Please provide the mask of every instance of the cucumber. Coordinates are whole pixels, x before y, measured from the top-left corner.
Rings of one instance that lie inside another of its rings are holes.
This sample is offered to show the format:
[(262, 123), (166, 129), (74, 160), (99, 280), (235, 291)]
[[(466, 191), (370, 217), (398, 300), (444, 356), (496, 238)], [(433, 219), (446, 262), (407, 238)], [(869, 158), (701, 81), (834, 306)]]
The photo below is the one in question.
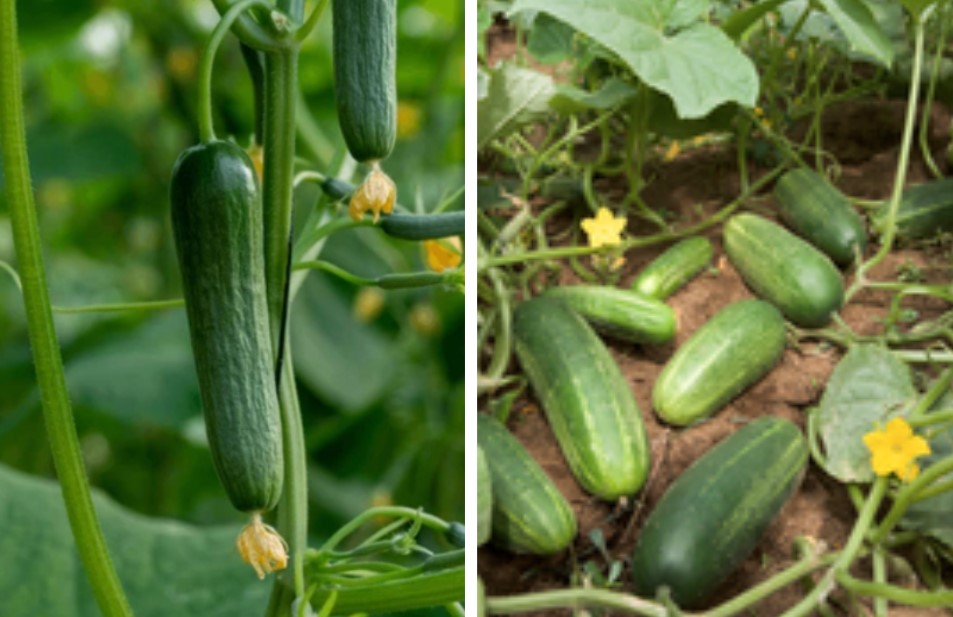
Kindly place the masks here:
[[(453, 236), (463, 236), (465, 232), (465, 214), (463, 210), (449, 212), (429, 214), (414, 214), (396, 213), (383, 216), (380, 221), (380, 227), (384, 232), (393, 237), (409, 240), (418, 240), (435, 239)], [(322, 189), (331, 199), (340, 200), (350, 197), (356, 189), (354, 185), (334, 177), (328, 177), (321, 184)]]
[(748, 387), (758, 381), (772, 369), (782, 354), (785, 344), (785, 327), (781, 313), (767, 302), (753, 299), (737, 302), (723, 309), (694, 333), (675, 353), (665, 366), (654, 385), (652, 395), (653, 405), (658, 415), (668, 423), (680, 426), (687, 425), (705, 418), (721, 408)]
[(676, 318), (673, 310), (662, 301), (633, 291), (606, 286), (583, 285), (552, 288), (545, 292), (542, 296), (562, 301), (599, 331), (623, 340), (636, 343), (665, 344), (675, 337)]
[(490, 539), (492, 524), (492, 509), (493, 505), (492, 492), (492, 483), (489, 468), (482, 448), (477, 446), (477, 546), (482, 545)]
[(281, 493), (283, 476), (282, 436), (265, 297), (262, 213), (257, 177), (247, 154), (239, 146), (223, 140), (193, 146), (182, 153), (173, 168), (171, 183), (171, 218), (210, 450), (219, 477), (234, 507), (245, 512), (267, 511), (274, 507)]
[(799, 168), (786, 173), (777, 182), (774, 192), (783, 218), (793, 230), (827, 255), (839, 266), (849, 266), (854, 260), (856, 251), (863, 253), (867, 243), (867, 235), (862, 220), (846, 198), (821, 175), (807, 168)]
[[(910, 186), (903, 191), (896, 218), (896, 236), (904, 239), (924, 239), (933, 237), (942, 232), (953, 231), (953, 177)], [(873, 215), (873, 225), (882, 235), (886, 230), (889, 202), (887, 202)]]
[(711, 262), (713, 251), (711, 243), (707, 238), (697, 236), (682, 240), (665, 251), (649, 264), (636, 278), (632, 284), (632, 289), (645, 295), (664, 300), (670, 296), (700, 273)]
[(637, 594), (654, 597), (661, 587), (668, 587), (673, 601), (682, 608), (697, 608), (749, 555), (772, 520), (795, 490), (806, 466), (808, 451), (805, 439), (796, 425), (782, 418), (766, 417), (751, 422), (715, 446), (676, 479), (651, 512), (641, 531), (633, 554), (632, 569)]
[(466, 537), (465, 530), (465, 525), (457, 521), (453, 521), (449, 525), (445, 533), (445, 537), (450, 544), (459, 549), (464, 549)]
[(579, 483), (590, 493), (609, 501), (634, 494), (643, 484), (649, 469), (649, 446), (641, 414), (628, 384), (604, 344), (582, 318), (561, 302), (548, 298), (541, 297), (521, 303), (515, 311), (513, 322), (514, 348), (519, 361), (543, 408), (569, 466)]
[(733, 216), (724, 226), (724, 246), (729, 258), (744, 280), (755, 293), (778, 307), (787, 319), (798, 326), (811, 328), (825, 326), (844, 301), (843, 282), (840, 273), (828, 257), (803, 240), (777, 224), (757, 215), (745, 213)]
[(338, 121), (347, 146), (353, 157), (360, 162), (378, 161), (387, 157), (393, 149), (396, 138), (396, 0), (333, 0), (333, 60)]
[(484, 451), (492, 488), (492, 536), (494, 543), (513, 552), (543, 555), (556, 553), (568, 547), (578, 531), (575, 516), (567, 501), (550, 479), (514, 436), (499, 422), (490, 416), (482, 413), (478, 415), (478, 445)]

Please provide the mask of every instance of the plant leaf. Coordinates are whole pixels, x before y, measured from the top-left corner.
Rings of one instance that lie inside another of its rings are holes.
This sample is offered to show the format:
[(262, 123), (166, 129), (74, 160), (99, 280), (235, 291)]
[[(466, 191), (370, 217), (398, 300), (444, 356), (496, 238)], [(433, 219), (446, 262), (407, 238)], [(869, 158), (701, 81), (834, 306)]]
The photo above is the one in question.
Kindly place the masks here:
[(908, 367), (887, 349), (876, 345), (858, 345), (848, 352), (833, 371), (821, 400), (818, 418), (821, 437), (827, 457), (829, 471), (838, 479), (844, 482), (870, 481), (874, 477), (870, 465), (870, 454), (862, 440), (863, 435), (875, 429), (878, 424), (898, 415), (904, 415), (917, 395)]
[(545, 114), (548, 110), (548, 103), (554, 91), (552, 79), (548, 76), (537, 71), (519, 67), (508, 63), (504, 63), (495, 69), (489, 72), (490, 78), (485, 97), (479, 100), (477, 124), (478, 148), (482, 149), (495, 138), (504, 136), (519, 127)]
[[(824, 8), (825, 13), (813, 12), (808, 19), (798, 38), (803, 39), (815, 38), (843, 46), (868, 60), (889, 68), (892, 64), (894, 56), (894, 47), (869, 6), (860, 0), (819, 0), (820, 5)], [(781, 7), (782, 22), (793, 25), (807, 4), (807, 0), (793, 0)]]
[(585, 3), (584, 11), (576, 0), (516, 0), (511, 13), (532, 9), (545, 12), (567, 23), (613, 52), (643, 82), (671, 97), (679, 116), (683, 118), (699, 118), (724, 102), (733, 101), (750, 107), (754, 105), (758, 94), (758, 76), (753, 64), (719, 28), (703, 22), (687, 23), (689, 15), (697, 13), (703, 3), (656, 2), (625, 0), (591, 0)]
[(535, 59), (544, 64), (556, 64), (572, 57), (573, 48), (572, 44), (575, 30), (567, 24), (554, 19), (547, 14), (542, 13), (534, 20), (532, 28), (529, 32), (527, 44), (527, 50)]
[(549, 104), (555, 111), (565, 114), (574, 114), (589, 110), (606, 110), (611, 109), (631, 99), (637, 91), (633, 86), (618, 78), (611, 78), (600, 85), (599, 89), (591, 92), (571, 85), (561, 85), (557, 86), (554, 94), (550, 100)]
[[(263, 614), (268, 601), (271, 585), (257, 580), (254, 573), (237, 555), (234, 544), (240, 526), (196, 527), (169, 520), (152, 519), (127, 511), (107, 497), (94, 492), (94, 502), (110, 550), (125, 591), (137, 617), (223, 617)], [(0, 466), (0, 546), (5, 565), (0, 570), (0, 592), (4, 615), (32, 615), (48, 617), (98, 617), (100, 613), (95, 603), (91, 588), (79, 562), (59, 486), (55, 482), (40, 479)]]

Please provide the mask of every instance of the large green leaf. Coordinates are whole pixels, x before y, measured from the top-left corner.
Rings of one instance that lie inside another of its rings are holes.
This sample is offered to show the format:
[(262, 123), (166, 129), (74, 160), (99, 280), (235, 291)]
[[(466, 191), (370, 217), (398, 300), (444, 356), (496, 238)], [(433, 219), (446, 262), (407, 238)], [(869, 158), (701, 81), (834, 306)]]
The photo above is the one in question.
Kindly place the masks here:
[(750, 107), (755, 104), (759, 87), (758, 76), (753, 64), (720, 29), (697, 19), (707, 7), (707, 3), (694, 0), (655, 2), (644, 0), (590, 0), (582, 4), (577, 0), (516, 0), (512, 12), (535, 10), (547, 13), (567, 23), (616, 54), (625, 65), (646, 84), (671, 97), (680, 118), (700, 118), (719, 105), (731, 101)]
[(477, 123), (478, 149), (482, 149), (495, 138), (504, 136), (517, 128), (542, 116), (549, 110), (548, 104), (554, 89), (552, 78), (535, 70), (523, 68), (508, 63), (504, 63), (489, 73), (489, 81), (486, 91), (486, 96), (479, 100)]
[(67, 381), (74, 404), (79, 408), (87, 407), (112, 416), (131, 424), (182, 428), (189, 419), (201, 413), (200, 395), (190, 347), (188, 328), (184, 310), (174, 310), (149, 319), (132, 331), (128, 331), (69, 360), (66, 365)]
[(550, 101), (550, 106), (555, 110), (561, 113), (568, 114), (578, 113), (589, 110), (609, 110), (633, 98), (637, 90), (633, 86), (623, 80), (613, 77), (604, 82), (596, 91), (587, 91), (572, 85), (559, 85)]
[[(256, 578), (254, 572), (241, 561), (233, 546), (239, 526), (200, 528), (169, 520), (151, 519), (128, 511), (102, 495), (94, 494), (94, 502), (119, 575), (137, 617), (228, 617), (264, 614), (271, 585)], [(80, 564), (66, 516), (60, 489), (56, 483), (35, 478), (0, 466), (0, 551), (4, 565), (0, 570), (0, 594), (3, 616), (98, 617), (100, 613), (95, 603), (90, 586)]]
[(820, 404), (819, 415), (819, 427), (827, 457), (829, 471), (840, 480), (846, 482), (872, 481), (873, 473), (870, 464), (870, 454), (862, 440), (863, 436), (891, 417), (905, 413), (917, 395), (908, 367), (886, 348), (875, 345), (858, 345), (850, 350), (838, 364), (829, 380)]
[[(825, 13), (813, 12), (802, 29), (799, 38), (814, 38), (842, 46), (847, 50), (853, 51), (864, 58), (887, 67), (892, 65), (894, 54), (893, 45), (868, 5), (860, 0), (819, 0), (820, 5), (824, 8)], [(781, 7), (782, 24), (790, 25), (797, 21), (809, 0), (792, 0)]]
[(570, 58), (573, 50), (572, 44), (575, 33), (573, 28), (561, 21), (556, 20), (544, 13), (539, 15), (534, 21), (528, 36), (527, 49), (532, 56), (539, 61), (546, 64), (556, 64)]

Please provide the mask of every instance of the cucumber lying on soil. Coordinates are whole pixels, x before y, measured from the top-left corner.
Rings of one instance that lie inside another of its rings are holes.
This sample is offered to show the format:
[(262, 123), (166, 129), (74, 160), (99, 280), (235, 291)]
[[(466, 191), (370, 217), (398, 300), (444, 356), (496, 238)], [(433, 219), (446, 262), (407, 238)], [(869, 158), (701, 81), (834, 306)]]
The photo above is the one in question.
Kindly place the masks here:
[(595, 329), (617, 338), (636, 343), (665, 344), (675, 337), (676, 318), (673, 310), (662, 301), (637, 292), (608, 286), (586, 285), (577, 285), (551, 288), (543, 296), (562, 301), (588, 321)]
[(706, 238), (698, 236), (685, 239), (669, 248), (650, 263), (636, 278), (632, 284), (632, 290), (663, 300), (667, 298), (691, 280), (710, 264), (713, 253), (711, 242)]

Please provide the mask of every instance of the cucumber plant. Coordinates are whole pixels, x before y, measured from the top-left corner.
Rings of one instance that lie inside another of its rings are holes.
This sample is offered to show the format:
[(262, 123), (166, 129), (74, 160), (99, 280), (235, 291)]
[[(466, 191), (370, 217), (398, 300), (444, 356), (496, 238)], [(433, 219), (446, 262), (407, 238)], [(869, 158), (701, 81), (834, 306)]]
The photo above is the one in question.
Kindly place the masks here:
[[(418, 300), (428, 300), (433, 289), (457, 302), (463, 290), (463, 212), (447, 210), (459, 201), (460, 192), (445, 197), (436, 209), (423, 215), (396, 203), (396, 184), (379, 166), (397, 144), (397, 1), (333, 2), (331, 62), (307, 67), (313, 75), (335, 75), (337, 104), (335, 116), (317, 121), (300, 101), (299, 64), (304, 41), (314, 32), (330, 2), (318, 0), (306, 14), (304, 1), (213, 0), (220, 16), (196, 70), (198, 142), (183, 151), (171, 171), (167, 203), (183, 300), (82, 307), (86, 311), (185, 310), (210, 457), (208, 473), (219, 477), (222, 498), (251, 518), (230, 550), (236, 563), (243, 557), (261, 579), (275, 572), (267, 616), (395, 611), (440, 607), (453, 616), (462, 614), (464, 579), (464, 526), (419, 509), (386, 503), (359, 513), (348, 503), (349, 521), (313, 549), (308, 546), (309, 475), (304, 426), (292, 351), (297, 342), (291, 327), (294, 300), (308, 273), (318, 269), (351, 286), (410, 290)], [(2, 266), (24, 282), (23, 292), (49, 436), (79, 554), (103, 615), (132, 615), (92, 508), (47, 295), (26, 153), (15, 2), (0, 3), (0, 76), (5, 104), (0, 129), (3, 144), (4, 186), (17, 231), (18, 268)], [(237, 37), (253, 88), (247, 97), (255, 129), (228, 122), (235, 136), (218, 137), (213, 126), (213, 63), (218, 47), (229, 33)], [(441, 267), (408, 269), (405, 258), (382, 260), (390, 270), (373, 275), (353, 260), (320, 257), (327, 239), (337, 233), (364, 227), (369, 233), (422, 243), (415, 251), (440, 249), (439, 259), (418, 259)], [(388, 491), (416, 471), (404, 456), (404, 473), (378, 479)], [(324, 123), (337, 123), (344, 142), (323, 144)], [(357, 164), (366, 164), (370, 171), (356, 189), (348, 185)], [(338, 193), (311, 201), (310, 184)], [(431, 310), (429, 326), (423, 316), (416, 316), (417, 328), (437, 330)], [(316, 152), (297, 152), (298, 139)], [(463, 431), (456, 431), (456, 450), (462, 448)], [(350, 207), (341, 208), (338, 201), (349, 196)], [(266, 599), (257, 589), (249, 597)]]

